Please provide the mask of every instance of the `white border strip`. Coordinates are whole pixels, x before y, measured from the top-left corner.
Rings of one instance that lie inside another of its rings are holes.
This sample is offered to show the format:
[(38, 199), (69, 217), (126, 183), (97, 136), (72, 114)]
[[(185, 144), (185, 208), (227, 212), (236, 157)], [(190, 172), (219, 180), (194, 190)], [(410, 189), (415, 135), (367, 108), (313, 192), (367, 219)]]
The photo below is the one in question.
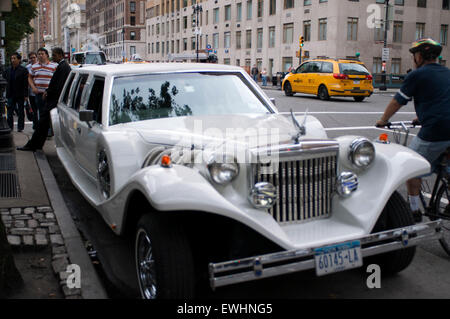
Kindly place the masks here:
[[(308, 114), (341, 114), (346, 115), (350, 114), (361, 115), (375, 115), (384, 114), (384, 112), (349, 112), (345, 111), (341, 112), (329, 112), (325, 111), (321, 112), (317, 111), (319, 112), (308, 112)], [(396, 115), (416, 115), (416, 113), (414, 112), (397, 112)], [(294, 112), (295, 115), (303, 115), (306, 113), (304, 112)], [(279, 112), (279, 114), (286, 115), (290, 115), (290, 112)]]

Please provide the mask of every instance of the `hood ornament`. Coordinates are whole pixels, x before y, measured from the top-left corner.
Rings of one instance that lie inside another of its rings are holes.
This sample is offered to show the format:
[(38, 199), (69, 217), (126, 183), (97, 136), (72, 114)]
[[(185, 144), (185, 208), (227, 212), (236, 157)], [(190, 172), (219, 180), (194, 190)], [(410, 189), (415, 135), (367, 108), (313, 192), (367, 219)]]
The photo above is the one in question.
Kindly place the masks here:
[(306, 135), (306, 126), (305, 126), (308, 113), (308, 109), (305, 111), (303, 123), (301, 124), (299, 124), (299, 123), (295, 117), (292, 108), (290, 111), (293, 122), (297, 130), (297, 134), (292, 136), (293, 140), (294, 140), (295, 144), (299, 144), (299, 140), (301, 136)]

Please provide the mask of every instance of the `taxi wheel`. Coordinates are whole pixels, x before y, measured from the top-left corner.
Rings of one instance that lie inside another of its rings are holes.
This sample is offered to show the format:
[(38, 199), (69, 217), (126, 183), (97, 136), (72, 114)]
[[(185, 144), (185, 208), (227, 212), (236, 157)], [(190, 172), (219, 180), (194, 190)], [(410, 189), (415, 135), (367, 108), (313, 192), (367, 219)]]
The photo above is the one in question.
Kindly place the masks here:
[(284, 91), (286, 96), (293, 96), (294, 94), (292, 90), (292, 88), (289, 82), (286, 82), (284, 85)]
[[(387, 203), (372, 232), (375, 233), (397, 228), (414, 225), (415, 223), (411, 212), (406, 202), (398, 192), (395, 191)], [(365, 259), (364, 261), (366, 265), (375, 264), (379, 265), (382, 272), (388, 275), (392, 275), (403, 270), (409, 266), (413, 259), (416, 251), (416, 246), (406, 248), (382, 254), (372, 256)]]
[(363, 96), (356, 96), (358, 97), (354, 97), (354, 99), (356, 102), (360, 102), (364, 101), (365, 97)]
[(321, 85), (319, 88), (318, 92), (318, 96), (320, 100), (324, 100), (325, 101), (330, 99), (330, 97), (327, 89), (325, 85)]

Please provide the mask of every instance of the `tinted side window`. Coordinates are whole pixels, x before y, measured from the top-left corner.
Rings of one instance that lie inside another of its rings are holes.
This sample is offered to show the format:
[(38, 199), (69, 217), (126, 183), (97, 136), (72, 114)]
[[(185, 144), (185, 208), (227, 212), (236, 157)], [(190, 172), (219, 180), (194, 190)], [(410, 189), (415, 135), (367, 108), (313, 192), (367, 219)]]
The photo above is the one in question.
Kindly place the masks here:
[(309, 73), (319, 73), (321, 69), (321, 62), (311, 62), (309, 67), (307, 71)]
[(310, 64), (309, 62), (303, 64), (295, 71), (298, 73), (306, 73), (308, 68)]
[(104, 79), (102, 78), (96, 78), (98, 77), (94, 78), (94, 82), (89, 98), (87, 106), (87, 110), (93, 110), (94, 112), (94, 120), (99, 123), (101, 124), (102, 108), (102, 103), (104, 87)]
[(333, 73), (333, 63), (327, 62), (323, 62), (322, 65), (322, 73)]
[(78, 79), (78, 81), (76, 85), (75, 96), (75, 97), (72, 101), (72, 108), (78, 111), (79, 111), (81, 102), (81, 98), (83, 93), (88, 76), (87, 74), (82, 74)]

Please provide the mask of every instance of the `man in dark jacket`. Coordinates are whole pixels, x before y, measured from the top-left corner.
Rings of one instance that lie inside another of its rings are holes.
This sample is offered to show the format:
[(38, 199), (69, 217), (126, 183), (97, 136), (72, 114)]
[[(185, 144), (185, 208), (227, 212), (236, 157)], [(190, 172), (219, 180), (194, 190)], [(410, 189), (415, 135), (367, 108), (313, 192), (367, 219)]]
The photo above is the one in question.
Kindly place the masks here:
[(64, 59), (64, 51), (60, 48), (54, 48), (52, 51), (52, 60), (58, 64), (58, 65), (52, 77), (48, 88), (43, 96), (45, 103), (43, 110), (40, 111), (40, 118), (37, 127), (28, 143), (25, 146), (16, 148), (19, 150), (28, 151), (34, 151), (38, 149), (42, 149), (47, 137), (48, 131), (50, 127), (50, 111), (57, 106), (58, 101), (66, 80), (72, 68), (69, 65)]
[(28, 95), (28, 71), (25, 67), (21, 66), (21, 57), (19, 53), (13, 53), (11, 57), (11, 66), (5, 71), (3, 75), (7, 82), (6, 96), (8, 101), (7, 108), (7, 121), (11, 130), (13, 130), (14, 122), (14, 110), (16, 110), (18, 115), (18, 132), (22, 132), (24, 128), (24, 122), (25, 118), (24, 111), (24, 102)]

